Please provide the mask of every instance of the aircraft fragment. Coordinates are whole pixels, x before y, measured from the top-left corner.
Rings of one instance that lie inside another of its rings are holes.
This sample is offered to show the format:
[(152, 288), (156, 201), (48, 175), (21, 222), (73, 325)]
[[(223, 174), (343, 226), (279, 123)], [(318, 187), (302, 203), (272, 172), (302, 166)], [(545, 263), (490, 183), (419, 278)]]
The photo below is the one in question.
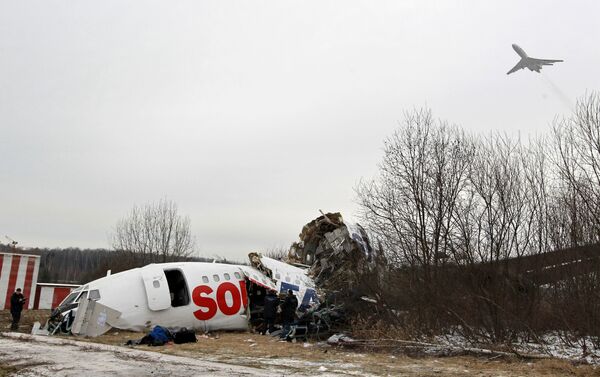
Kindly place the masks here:
[(110, 308), (97, 302), (97, 301), (89, 299), (90, 300), (82, 300), (78, 310), (79, 315), (75, 316), (71, 330), (72, 334), (94, 337), (103, 334), (108, 331), (111, 327), (110, 323), (115, 323), (121, 314), (119, 311)]
[(327, 343), (331, 345), (350, 344), (357, 342), (354, 339), (347, 335), (342, 333), (338, 333), (340, 334), (335, 334), (331, 336), (327, 339)]
[(363, 227), (358, 224), (345, 223), (340, 213), (327, 213), (310, 222), (304, 226), (300, 235), (300, 241), (292, 245), (289, 255), (289, 261), (309, 265), (308, 275), (313, 277), (316, 286), (325, 290), (351, 289), (361, 283), (361, 275), (376, 269), (378, 264), (382, 262), (381, 253), (373, 248), (366, 232)]

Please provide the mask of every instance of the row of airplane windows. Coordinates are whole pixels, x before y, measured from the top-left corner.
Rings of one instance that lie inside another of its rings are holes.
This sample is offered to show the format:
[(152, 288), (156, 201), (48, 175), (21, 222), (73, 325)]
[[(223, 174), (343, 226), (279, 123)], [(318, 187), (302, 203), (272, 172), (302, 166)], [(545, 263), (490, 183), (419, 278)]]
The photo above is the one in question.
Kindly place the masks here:
[[(224, 280), (227, 281), (231, 280), (231, 277), (229, 273), (224, 273), (223, 276)], [(220, 281), (220, 277), (217, 273), (213, 275), (213, 280), (214, 282), (218, 282)], [(206, 284), (207, 283), (209, 282), (209, 277), (207, 276), (202, 276), (202, 282)], [(235, 272), (234, 275), (236, 279), (241, 280), (242, 278), (241, 274), (239, 272)]]
[[(289, 276), (285, 276), (284, 279), (284, 281), (289, 283), (291, 282), (291, 278)], [(280, 280), (281, 276), (278, 272), (277, 274), (276, 272), (275, 277), (278, 280)], [(300, 281), (301, 280), (297, 279), (293, 282), (297, 285), (300, 285)]]
[[(223, 274), (223, 278), (226, 282), (227, 281), (231, 280), (231, 277), (229, 273), (225, 273)], [(219, 275), (214, 273), (213, 277), (213, 281), (218, 283), (221, 279)], [(202, 276), (202, 282), (206, 284), (209, 283), (209, 277), (207, 276)], [(235, 278), (239, 280), (243, 278), (239, 272), (234, 272), (234, 274)], [(283, 280), (289, 283), (291, 282), (291, 278), (289, 276), (285, 276)], [(277, 274), (276, 272), (275, 277), (278, 281), (281, 277), (281, 276), (278, 272)], [(294, 283), (297, 285), (300, 285), (300, 280), (296, 279)]]

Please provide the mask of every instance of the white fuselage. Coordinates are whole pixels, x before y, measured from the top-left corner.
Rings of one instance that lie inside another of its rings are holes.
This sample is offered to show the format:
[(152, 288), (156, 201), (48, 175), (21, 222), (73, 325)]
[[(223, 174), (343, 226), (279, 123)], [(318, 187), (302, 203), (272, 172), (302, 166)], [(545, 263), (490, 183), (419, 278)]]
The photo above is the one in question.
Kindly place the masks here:
[(291, 289), (300, 295), (298, 299), (300, 305), (313, 302), (316, 298), (312, 280), (307, 277), (304, 270), (267, 258), (262, 259), (273, 268), (273, 280), (257, 269), (249, 266), (214, 263), (190, 262), (155, 264), (129, 270), (95, 280), (79, 288), (63, 301), (59, 307), (89, 299), (119, 312), (119, 317), (110, 323), (112, 327), (139, 331), (158, 325), (169, 327), (184, 327), (197, 330), (210, 331), (218, 329), (235, 330), (243, 330), (248, 328), (249, 316), (249, 304), (248, 285), (256, 285), (268, 290), (281, 291)]
[(521, 58), (527, 58), (528, 56), (522, 48), (521, 48), (516, 44), (512, 44), (512, 47), (517, 53)]

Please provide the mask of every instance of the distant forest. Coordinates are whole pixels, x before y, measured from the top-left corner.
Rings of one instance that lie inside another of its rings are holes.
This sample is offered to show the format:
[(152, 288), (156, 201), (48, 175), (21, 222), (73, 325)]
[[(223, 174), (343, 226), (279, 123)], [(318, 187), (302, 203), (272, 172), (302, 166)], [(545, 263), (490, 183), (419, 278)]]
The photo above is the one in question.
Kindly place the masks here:
[[(122, 271), (129, 268), (138, 267), (140, 265), (124, 264), (121, 253), (106, 249), (90, 249), (68, 248), (63, 249), (55, 248), (38, 248), (22, 249), (0, 244), (0, 252), (7, 253), (13, 253), (41, 255), (40, 268), (37, 282), (48, 283), (82, 284), (106, 275), (107, 270), (111, 270), (114, 273)], [(186, 261), (213, 262), (212, 258), (191, 257), (193, 258), (181, 258), (172, 261), (182, 260)], [(221, 260), (219, 262), (227, 263), (227, 261)]]

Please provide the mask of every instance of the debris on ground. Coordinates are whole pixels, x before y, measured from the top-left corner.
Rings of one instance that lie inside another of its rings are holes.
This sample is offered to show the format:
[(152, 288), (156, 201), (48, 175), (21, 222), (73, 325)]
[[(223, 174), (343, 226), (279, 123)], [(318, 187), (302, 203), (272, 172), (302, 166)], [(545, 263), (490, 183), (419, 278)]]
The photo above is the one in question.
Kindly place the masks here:
[(327, 339), (327, 343), (331, 345), (336, 345), (351, 344), (357, 342), (352, 338), (344, 334), (334, 334)]
[[(440, 357), (430, 353), (416, 359), (392, 348), (371, 348), (379, 352), (362, 352), (372, 349), (368, 346), (348, 349), (344, 346), (333, 346), (323, 342), (311, 343), (313, 347), (305, 347), (303, 343), (279, 342), (272, 337), (258, 336), (237, 332), (214, 332), (205, 338), (199, 334), (200, 342), (164, 347), (135, 346), (131, 348), (114, 346), (122, 345), (129, 339), (140, 339), (144, 333), (123, 331), (112, 332), (93, 338), (37, 337), (23, 334), (9, 333), (0, 334), (0, 376), (4, 366), (14, 366), (17, 361), (36, 363), (40, 365), (18, 370), (19, 375), (46, 375), (51, 372), (56, 376), (81, 374), (94, 375), (149, 375), (159, 367), (162, 375), (188, 376), (193, 375), (252, 375), (249, 370), (257, 371), (257, 375), (291, 375), (295, 376), (348, 375), (360, 376), (399, 375), (411, 377), (434, 375), (453, 377), (464, 376), (531, 376), (535, 377), (584, 376), (598, 375), (598, 366), (580, 363), (572, 360), (548, 359), (536, 359), (524, 360), (515, 355), (500, 357), (491, 355)], [(26, 323), (29, 328), (32, 322), (45, 315), (31, 316)], [(329, 369), (326, 373), (317, 372), (321, 365)], [(444, 342), (432, 338), (432, 343), (445, 346)], [(251, 338), (257, 346), (250, 346), (245, 340)], [(454, 346), (459, 347), (460, 339), (453, 339)], [(556, 357), (565, 357), (567, 354), (556, 354)], [(170, 355), (185, 356), (174, 359)], [(593, 351), (596, 356), (600, 353)]]
[(176, 344), (182, 344), (186, 343), (197, 342), (196, 336), (194, 332), (185, 328), (177, 329), (169, 329), (163, 326), (155, 325), (147, 335), (138, 340), (128, 340), (125, 345), (135, 345), (146, 344), (150, 346), (162, 346), (168, 343), (172, 342)]

